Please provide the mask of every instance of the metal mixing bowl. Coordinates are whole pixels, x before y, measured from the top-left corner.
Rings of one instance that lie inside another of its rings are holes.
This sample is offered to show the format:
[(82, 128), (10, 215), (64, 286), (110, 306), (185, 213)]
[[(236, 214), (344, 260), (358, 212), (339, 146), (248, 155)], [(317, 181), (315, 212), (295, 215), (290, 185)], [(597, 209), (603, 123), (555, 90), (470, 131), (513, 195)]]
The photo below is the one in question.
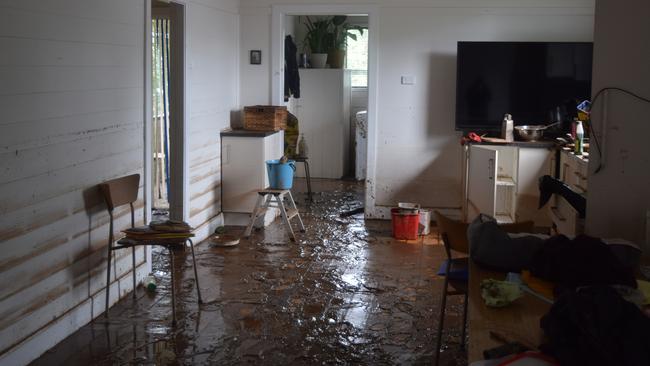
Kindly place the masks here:
[(520, 126), (516, 126), (514, 127), (518, 135), (522, 140), (527, 141), (534, 141), (541, 140), (543, 136), (543, 133), (547, 126), (543, 125), (524, 125)]

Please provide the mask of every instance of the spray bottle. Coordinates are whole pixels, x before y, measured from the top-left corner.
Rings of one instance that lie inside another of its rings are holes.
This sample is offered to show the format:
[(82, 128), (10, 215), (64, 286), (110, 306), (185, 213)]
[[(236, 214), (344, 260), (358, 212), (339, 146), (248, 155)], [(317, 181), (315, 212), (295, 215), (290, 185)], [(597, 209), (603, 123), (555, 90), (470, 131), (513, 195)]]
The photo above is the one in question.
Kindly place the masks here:
[(584, 151), (584, 131), (582, 123), (582, 121), (576, 119), (576, 137), (574, 143), (574, 154), (578, 156), (582, 156)]

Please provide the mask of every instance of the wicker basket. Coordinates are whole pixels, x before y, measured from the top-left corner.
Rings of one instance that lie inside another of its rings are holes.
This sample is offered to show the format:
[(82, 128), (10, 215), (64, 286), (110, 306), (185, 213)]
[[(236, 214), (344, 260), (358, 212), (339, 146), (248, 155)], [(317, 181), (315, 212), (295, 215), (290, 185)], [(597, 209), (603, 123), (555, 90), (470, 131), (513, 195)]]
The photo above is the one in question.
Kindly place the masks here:
[(283, 106), (269, 106), (257, 105), (255, 106), (248, 106), (244, 107), (244, 121), (243, 125), (245, 130), (266, 131), (277, 131), (286, 128), (287, 114), (287, 109)]

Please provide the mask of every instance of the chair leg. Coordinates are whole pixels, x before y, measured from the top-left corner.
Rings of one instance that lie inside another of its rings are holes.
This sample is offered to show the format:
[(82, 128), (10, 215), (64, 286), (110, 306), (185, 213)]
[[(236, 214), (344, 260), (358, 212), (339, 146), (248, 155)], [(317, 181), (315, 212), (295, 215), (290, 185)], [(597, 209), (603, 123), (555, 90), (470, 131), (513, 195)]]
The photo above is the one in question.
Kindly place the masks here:
[(463, 316), (461, 341), (460, 346), (461, 350), (465, 350), (465, 343), (466, 333), (467, 323), (468, 303), (468, 293), (465, 293), (464, 300), (464, 305)]
[(110, 242), (108, 246), (107, 267), (107, 275), (106, 288), (105, 309), (105, 318), (109, 318), (109, 305), (110, 285), (110, 278), (111, 258), (111, 254), (112, 254)]
[(266, 197), (265, 196), (259, 195), (258, 196), (255, 207), (251, 215), (251, 220), (244, 233), (244, 237), (248, 237), (251, 235), (252, 229), (257, 218), (258, 213), (262, 204), (262, 200)]
[(262, 228), (265, 226), (265, 222), (266, 214), (267, 213), (271, 203), (272, 203), (272, 195), (266, 194), (263, 199), (263, 204), (261, 209), (261, 213), (263, 213), (256, 219), (254, 227), (257, 228)]
[(172, 322), (172, 326), (176, 326), (176, 322), (175, 301), (175, 288), (174, 290), (175, 285), (174, 272), (175, 272), (174, 263), (174, 258), (173, 251), (171, 247), (167, 247), (169, 254), (170, 267), (171, 279), (171, 292), (172, 314), (173, 318)]
[(435, 366), (439, 365), (439, 361), (441, 342), (445, 311), (446, 304), (446, 300), (448, 284), (448, 279), (445, 275), (441, 305), (439, 321), (438, 327), (437, 338), (436, 354), (435, 359)]
[(273, 195), (275, 198), (280, 209), (282, 218), (285, 225), (290, 235), (290, 240), (294, 242), (296, 241), (296, 238), (288, 218), (285, 208), (284, 204), (280, 195)]
[(307, 182), (308, 192), (308, 198), (311, 202), (313, 200), (312, 197), (312, 192), (310, 175), (309, 164), (307, 160), (305, 160), (304, 163), (305, 173)]
[(133, 281), (133, 285), (132, 298), (136, 300), (136, 249), (134, 245), (132, 248), (132, 269), (133, 275), (132, 273)]
[(295, 203), (295, 201), (290, 191), (288, 193), (293, 210), (294, 209), (298, 212), (297, 217), (299, 222), (300, 230), (303, 234), (305, 231), (305, 229), (304, 224), (298, 211), (298, 209)]
[(191, 239), (188, 239), (188, 240), (190, 244), (193, 262), (194, 273), (195, 277), (196, 284), (199, 304), (203, 303), (202, 302), (202, 298), (200, 289), (198, 276), (196, 263), (194, 249), (193, 243)]

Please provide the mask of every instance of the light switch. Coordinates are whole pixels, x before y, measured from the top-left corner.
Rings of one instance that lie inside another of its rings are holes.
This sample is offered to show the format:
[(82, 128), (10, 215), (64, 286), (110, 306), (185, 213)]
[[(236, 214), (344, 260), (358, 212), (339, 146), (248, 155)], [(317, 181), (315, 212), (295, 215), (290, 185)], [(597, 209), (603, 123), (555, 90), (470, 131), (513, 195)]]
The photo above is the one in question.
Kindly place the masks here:
[(401, 84), (404, 85), (414, 85), (415, 83), (415, 76), (409, 75), (404, 75), (406, 76), (401, 76)]

